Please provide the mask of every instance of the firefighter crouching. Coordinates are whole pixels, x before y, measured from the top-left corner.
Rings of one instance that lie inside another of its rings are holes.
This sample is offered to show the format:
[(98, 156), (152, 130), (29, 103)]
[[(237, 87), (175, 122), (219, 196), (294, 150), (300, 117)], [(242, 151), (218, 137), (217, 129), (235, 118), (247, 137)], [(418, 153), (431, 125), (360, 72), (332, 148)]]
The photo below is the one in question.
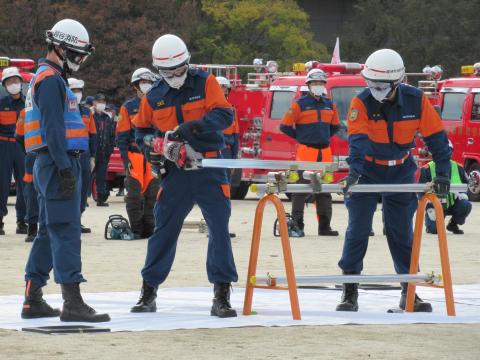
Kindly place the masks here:
[[(24, 191), (23, 190), (26, 210), (25, 220), (28, 228), (25, 242), (33, 242), (38, 230), (38, 203), (37, 199), (38, 195), (33, 183), (33, 168), (37, 153), (31, 152), (25, 155), (25, 170), (23, 179)], [(25, 135), (25, 128), (24, 124), (25, 120), (25, 112), (23, 109), (17, 122), (15, 136), (18, 143), (25, 149), (24, 133)]]
[[(327, 79), (326, 75), (321, 69), (313, 69), (308, 72), (305, 82), (309, 89), (309, 93), (295, 100), (282, 119), (280, 130), (290, 137), (298, 141), (296, 161), (331, 161), (330, 138), (338, 131), (339, 121), (336, 108), (332, 101), (324, 96)], [(338, 231), (332, 230), (330, 225), (332, 214), (332, 197), (330, 193), (320, 193), (314, 194), (318, 223), (318, 235), (338, 236)], [(304, 237), (304, 214), (305, 200), (310, 194), (292, 193), (292, 216), (297, 225), (289, 231), (291, 237)], [(301, 178), (303, 183), (309, 182)]]
[[(447, 137), (441, 120), (426, 96), (419, 89), (401, 83), (406, 71), (401, 56), (395, 51), (388, 49), (381, 49), (371, 54), (367, 59), (362, 74), (367, 81), (368, 88), (352, 99), (348, 115), (349, 175), (342, 181), (349, 218), (342, 255), (338, 264), (345, 274), (360, 274), (363, 268), (363, 259), (367, 249), (369, 234), (372, 227), (372, 219), (377, 206), (378, 193), (349, 193), (349, 187), (355, 184), (403, 184), (414, 183), (414, 174), (417, 167), (410, 152), (416, 133), (420, 131), (432, 154), (438, 171), (434, 180), (434, 190), (438, 196), (447, 196), (450, 184), (450, 151)], [(413, 218), (417, 205), (416, 193), (382, 193), (383, 210), (386, 236), (396, 272), (403, 275), (409, 272), (413, 235)], [(337, 311), (358, 311), (358, 283), (344, 284), (341, 302), (337, 307)], [(432, 306), (415, 296), (414, 311), (432, 312)], [(407, 283), (403, 283), (399, 307), (404, 310), (406, 301)]]
[[(472, 205), (466, 193), (456, 193), (450, 192), (448, 195), (444, 204), (444, 216), (452, 216), (446, 227), (447, 230), (458, 235), (464, 234), (464, 231), (459, 228), (458, 225), (463, 225), (471, 211)], [(467, 184), (468, 181), (466, 173), (463, 167), (452, 159), (450, 162), (450, 180), (451, 184)], [(434, 161), (431, 161), (423, 166), (420, 174), (419, 183), (429, 183), (435, 178), (437, 173), (436, 166)], [(426, 233), (437, 234), (436, 221), (435, 223), (436, 217), (433, 205), (427, 203), (425, 218)], [(449, 145), (453, 153), (453, 146), (449, 140)]]
[[(34, 166), (33, 181), (39, 195), (39, 229), (32, 246), (26, 268), (25, 278), (26, 282), (25, 299), (21, 315), (23, 318), (59, 317), (63, 321), (102, 322), (111, 320), (107, 314), (97, 314), (95, 310), (85, 304), (80, 293), (79, 283), (86, 281), (81, 272), (81, 237), (80, 218), (81, 174), (79, 155), (88, 150), (88, 134), (80, 114), (76, 97), (68, 87), (66, 79), (66, 72), (76, 71), (92, 51), (87, 30), (79, 22), (69, 19), (64, 19), (55, 24), (53, 28), (46, 32), (48, 51), (46, 59), (40, 59), (38, 68), (30, 84), (26, 99), (25, 132), (25, 144), (27, 153), (36, 152), (37, 156)], [(41, 287), (45, 286), (53, 267), (55, 282), (60, 284), (64, 301), (62, 312), (49, 306), (43, 298)]]
[(151, 166), (146, 160), (135, 141), (135, 128), (132, 123), (132, 119), (138, 112), (141, 98), (145, 95), (152, 86), (157, 77), (147, 68), (139, 68), (132, 73), (131, 83), (136, 93), (135, 97), (126, 101), (120, 108), (120, 114), (116, 129), (117, 136), (116, 141), (118, 147), (126, 170), (125, 186), (127, 190), (127, 194), (125, 198), (127, 212), (132, 230), (136, 238), (147, 238), (151, 236), (153, 232), (155, 223), (154, 222), (153, 211), (159, 186), (159, 180), (152, 175)]
[[(76, 96), (81, 116), (88, 133), (89, 145), (87, 150), (80, 155), (81, 175), (82, 180), (81, 191), (81, 198), (80, 207), (81, 215), (86, 210), (87, 200), (91, 187), (91, 173), (94, 166), (95, 156), (97, 144), (97, 133), (93, 114), (87, 106), (81, 104), (82, 97), (83, 95), (84, 81), (76, 78), (69, 78), (68, 83), (69, 87)], [(91, 233), (91, 229), (81, 225), (81, 233)]]
[[(141, 295), (137, 304), (132, 308), (131, 312), (156, 312), (156, 288), (167, 278), (174, 260), (176, 245), (184, 220), (196, 203), (200, 208), (209, 228), (209, 238), (207, 258), (207, 272), (209, 281), (214, 284), (214, 297), (210, 315), (222, 317), (235, 317), (237, 312), (230, 305), (230, 284), (238, 279), (228, 229), (228, 223), (231, 212), (228, 181), (225, 169), (183, 170), (170, 161), (165, 161), (166, 173), (161, 182), (154, 211), (155, 219), (155, 232), (149, 239), (145, 264), (142, 270), (143, 283)], [(142, 98), (139, 112), (135, 118), (137, 143), (143, 147), (143, 137), (153, 131), (163, 134), (167, 131), (176, 129), (174, 135), (189, 144), (196, 151), (202, 153), (204, 157), (218, 157), (224, 144), (222, 131), (231, 125), (233, 118), (231, 108), (214, 76), (198, 69), (189, 69), (190, 55), (184, 41), (174, 35), (166, 34), (157, 39), (152, 50), (153, 62), (163, 79), (153, 85), (149, 92)], [(152, 165), (159, 165), (160, 155), (150, 151), (148, 155)]]
[(4, 97), (0, 98), (0, 152), (2, 155), (0, 162), (0, 235), (5, 235), (4, 228), (3, 217), (7, 215), (7, 202), (10, 189), (12, 174), (13, 173), (16, 185), (16, 202), (15, 206), (16, 210), (17, 223), (16, 234), (27, 234), (27, 226), (24, 220), (26, 211), (23, 193), (23, 182), (25, 161), (23, 148), (15, 139), (16, 124), (19, 118), (20, 112), (25, 108), (25, 103), (21, 88), (22, 78), (17, 67), (10, 67), (4, 69), (2, 73), (2, 84), (5, 88), (7, 93)]

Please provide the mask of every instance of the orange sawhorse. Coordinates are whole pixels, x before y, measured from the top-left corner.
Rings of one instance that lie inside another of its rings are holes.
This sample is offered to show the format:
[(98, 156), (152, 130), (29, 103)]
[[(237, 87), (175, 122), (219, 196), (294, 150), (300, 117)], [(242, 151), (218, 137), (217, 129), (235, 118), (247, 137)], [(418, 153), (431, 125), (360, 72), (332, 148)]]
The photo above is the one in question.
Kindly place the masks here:
[[(274, 194), (267, 194), (260, 199), (256, 209), (255, 216), (250, 255), (244, 304), (243, 315), (250, 315), (252, 311), (253, 292), (255, 288), (274, 290), (288, 290), (290, 299), (292, 318), (295, 320), (301, 320), (301, 315), (298, 297), (296, 281), (289, 239), (284, 207), (280, 199)], [(410, 274), (418, 274), (418, 268), (422, 233), (425, 208), (428, 201), (432, 202), (436, 213), (436, 221), (443, 278), (443, 285), (423, 284), (417, 284), (413, 282), (409, 282), (407, 294), (406, 312), (412, 312), (413, 310), (415, 289), (416, 285), (444, 288), (447, 311), (448, 316), (455, 316), (455, 310), (446, 236), (444, 218), (442, 205), (436, 196), (431, 193), (427, 193), (421, 198), (417, 210), (410, 269)], [(281, 240), (286, 273), (287, 282), (287, 286), (267, 285), (259, 285), (252, 281), (256, 275), (261, 232), (264, 209), (267, 202), (271, 202), (275, 206), (279, 223), (279, 231)]]

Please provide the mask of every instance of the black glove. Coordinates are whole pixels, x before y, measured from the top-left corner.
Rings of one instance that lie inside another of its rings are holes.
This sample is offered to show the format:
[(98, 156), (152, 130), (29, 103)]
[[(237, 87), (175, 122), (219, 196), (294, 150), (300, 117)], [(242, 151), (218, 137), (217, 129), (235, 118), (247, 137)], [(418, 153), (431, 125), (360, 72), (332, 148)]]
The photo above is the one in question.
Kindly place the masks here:
[(59, 181), (59, 192), (62, 198), (64, 199), (68, 199), (72, 198), (73, 195), (75, 190), (76, 182), (73, 172), (71, 168), (67, 168), (59, 171), (60, 178)]
[(349, 197), (350, 192), (349, 191), (350, 187), (358, 183), (360, 176), (359, 174), (353, 171), (350, 171), (348, 176), (340, 180), (339, 182), (342, 186), (342, 190), (345, 197)]
[(171, 140), (176, 140), (178, 139), (187, 140), (187, 141), (192, 137), (199, 132), (199, 129), (196, 121), (188, 121), (190, 122), (185, 122), (179, 125), (172, 135), (170, 137)]
[(447, 174), (438, 174), (437, 175), (434, 179), (433, 184), (433, 189), (435, 193), (438, 197), (442, 198), (446, 198), (448, 195), (450, 188), (450, 179)]

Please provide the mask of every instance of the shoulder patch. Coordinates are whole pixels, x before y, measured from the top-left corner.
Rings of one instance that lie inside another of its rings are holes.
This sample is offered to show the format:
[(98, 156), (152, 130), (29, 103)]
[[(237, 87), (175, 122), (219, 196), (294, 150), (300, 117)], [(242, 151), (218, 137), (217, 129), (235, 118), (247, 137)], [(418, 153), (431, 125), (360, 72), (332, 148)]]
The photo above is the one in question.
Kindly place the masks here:
[(350, 113), (349, 120), (353, 122), (354, 121), (357, 119), (359, 110), (354, 108), (355, 109), (352, 109)]

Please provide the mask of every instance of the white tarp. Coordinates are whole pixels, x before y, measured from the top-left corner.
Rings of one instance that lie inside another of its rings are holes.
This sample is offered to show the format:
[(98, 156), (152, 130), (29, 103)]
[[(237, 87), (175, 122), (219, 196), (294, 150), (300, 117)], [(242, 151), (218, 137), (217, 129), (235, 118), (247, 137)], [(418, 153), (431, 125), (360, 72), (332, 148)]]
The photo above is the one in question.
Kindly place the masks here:
[[(83, 294), (86, 302), (100, 312), (109, 312), (112, 322), (93, 324), (102, 327), (107, 327), (114, 331), (136, 331), (261, 326), (328, 325), (353, 324), (397, 324), (420, 323), (480, 323), (480, 284), (454, 286), (455, 302), (457, 317), (447, 317), (443, 294), (443, 289), (418, 288), (419, 295), (432, 303), (434, 313), (394, 314), (386, 313), (388, 309), (398, 306), (399, 290), (378, 290), (360, 291), (359, 301), (360, 311), (356, 313), (336, 312), (335, 307), (341, 296), (341, 291), (299, 289), (299, 297), (302, 316), (302, 320), (294, 321), (291, 317), (288, 291), (254, 290), (253, 309), (258, 314), (249, 316), (242, 316), (244, 289), (235, 288), (232, 294), (232, 304), (239, 314), (239, 318), (221, 319), (210, 316), (212, 288), (162, 288), (158, 290), (157, 313), (133, 314), (128, 311), (138, 300), (139, 292), (93, 293)], [(21, 319), (20, 314), (23, 298), (19, 295), (0, 296), (0, 329), (19, 329), (25, 327), (68, 325), (57, 318), (29, 320)], [(44, 296), (52, 306), (60, 307), (62, 303), (61, 294)]]

